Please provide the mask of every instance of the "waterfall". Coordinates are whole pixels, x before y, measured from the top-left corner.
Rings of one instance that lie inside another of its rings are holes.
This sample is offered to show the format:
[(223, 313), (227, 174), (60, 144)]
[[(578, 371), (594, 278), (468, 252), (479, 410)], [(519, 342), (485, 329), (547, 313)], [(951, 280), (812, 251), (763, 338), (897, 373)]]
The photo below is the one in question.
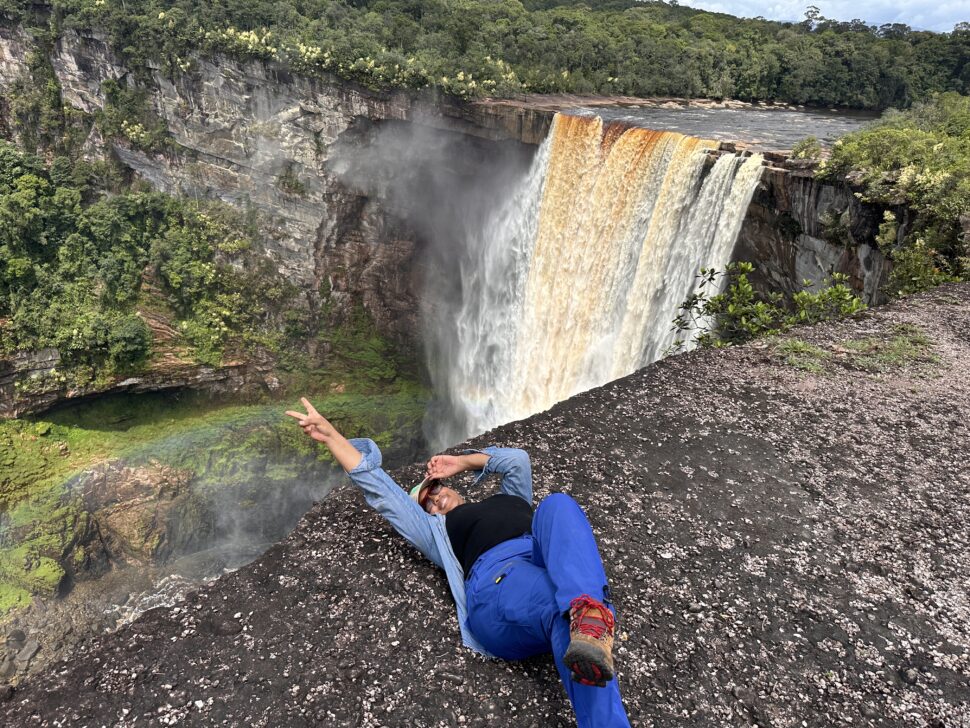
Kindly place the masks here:
[(711, 167), (705, 157), (718, 143), (674, 133), (605, 123), (598, 116), (557, 115), (524, 180), (491, 217), (460, 265), (461, 302), (437, 330), (431, 369), (435, 387), (452, 412), (436, 421), (436, 444), (445, 444), (542, 410), (567, 397), (629, 373), (659, 358), (673, 341), (671, 323), (693, 286), (700, 267), (724, 267), (729, 260), (746, 210), (761, 174), (762, 157), (721, 154)]

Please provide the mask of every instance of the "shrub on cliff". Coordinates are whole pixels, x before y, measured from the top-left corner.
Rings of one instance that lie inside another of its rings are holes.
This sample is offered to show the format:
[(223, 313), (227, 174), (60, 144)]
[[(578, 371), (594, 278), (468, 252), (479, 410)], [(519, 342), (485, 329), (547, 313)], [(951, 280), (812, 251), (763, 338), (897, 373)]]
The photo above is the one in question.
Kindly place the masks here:
[(743, 343), (758, 337), (779, 334), (796, 325), (817, 323), (824, 320), (840, 318), (863, 310), (865, 305), (846, 284), (847, 276), (836, 273), (817, 290), (811, 291), (812, 281), (806, 281), (804, 290), (797, 292), (787, 300), (781, 293), (765, 294), (755, 291), (748, 278), (755, 268), (750, 262), (736, 262), (728, 265), (724, 271), (701, 269), (698, 289), (681, 306), (681, 312), (674, 321), (673, 329), (680, 338), (673, 344), (672, 351), (680, 350), (692, 339), (700, 346), (720, 347)]
[(71, 176), (60, 158), (49, 165), (0, 141), (0, 320), (4, 320), (0, 354), (51, 346), (59, 350), (65, 371), (73, 376), (74, 384), (138, 368), (151, 352), (152, 333), (144, 319), (134, 314), (139, 310), (181, 323), (189, 333), (181, 343), (206, 362), (218, 364), (227, 345), (266, 344), (278, 338), (272, 316), (289, 290), (266, 259), (252, 255), (248, 234), (234, 216), (213, 205), (205, 205), (162, 194), (132, 190), (122, 194), (105, 194), (88, 183), (85, 175)]
[[(886, 213), (878, 238), (879, 245), (895, 262), (889, 288), (892, 295), (907, 294), (970, 275), (970, 233), (965, 227), (970, 216), (970, 97), (945, 92), (904, 112), (890, 111), (868, 128), (845, 136), (836, 142), (830, 160), (820, 168), (823, 178), (835, 180), (847, 179), (860, 189), (856, 194), (865, 201), (885, 207)], [(905, 240), (900, 244), (897, 228), (905, 223)]]
[(122, 370), (128, 368), (137, 367), (148, 355), (151, 347), (152, 339), (151, 330), (143, 320), (135, 315), (126, 315), (118, 318), (111, 327), (108, 334), (108, 347), (109, 355), (113, 368)]
[(795, 159), (804, 160), (808, 159), (812, 160), (816, 160), (820, 158), (823, 150), (821, 144), (817, 138), (813, 136), (808, 136), (795, 144), (791, 152), (791, 158)]
[(161, 151), (169, 145), (170, 139), (167, 127), (148, 105), (147, 95), (144, 90), (120, 85), (116, 80), (108, 79), (102, 83), (101, 90), (104, 97), (104, 105), (96, 114), (98, 127), (106, 138), (123, 137), (136, 148), (146, 152)]

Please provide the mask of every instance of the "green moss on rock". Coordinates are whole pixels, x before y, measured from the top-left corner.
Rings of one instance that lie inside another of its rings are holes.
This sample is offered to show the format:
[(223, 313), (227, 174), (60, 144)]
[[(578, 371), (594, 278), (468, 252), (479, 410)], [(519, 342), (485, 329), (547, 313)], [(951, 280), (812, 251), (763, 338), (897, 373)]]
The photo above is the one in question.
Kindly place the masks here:
[[(250, 503), (255, 514), (271, 489), (281, 492), (298, 487), (307, 474), (332, 472), (325, 449), (315, 445), (283, 413), (298, 401), (242, 405), (216, 402), (203, 396), (152, 395), (106, 397), (34, 419), (0, 421), (3, 466), (0, 470), (0, 606), (0, 612), (24, 604), (25, 594), (54, 595), (65, 574), (82, 574), (89, 564), (88, 544), (97, 532), (96, 520), (106, 518), (105, 512), (90, 512), (76, 484), (80, 473), (107, 462), (122, 461), (130, 467), (175, 468), (192, 486), (184, 497), (163, 485), (118, 528), (131, 543), (118, 546), (142, 559), (166, 558), (172, 549), (204, 541), (217, 519), (214, 502)], [(397, 381), (380, 394), (338, 393), (310, 396), (319, 409), (347, 432), (375, 439), (385, 450), (388, 460), (415, 458), (429, 392), (413, 383)], [(171, 543), (166, 528), (166, 508), (174, 508), (181, 543)]]

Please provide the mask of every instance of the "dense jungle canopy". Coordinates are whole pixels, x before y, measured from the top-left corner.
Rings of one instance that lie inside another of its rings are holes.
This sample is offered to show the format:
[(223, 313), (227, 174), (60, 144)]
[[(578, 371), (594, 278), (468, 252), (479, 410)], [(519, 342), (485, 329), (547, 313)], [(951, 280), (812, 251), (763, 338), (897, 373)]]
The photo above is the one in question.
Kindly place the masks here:
[(740, 18), (659, 2), (615, 0), (249, 0), (56, 0), (48, 5), (19, 0), (0, 0), (0, 12), (11, 21), (54, 30), (99, 28), (107, 31), (111, 41), (132, 67), (158, 61), (173, 75), (192, 67), (192, 52), (198, 49), (284, 61), (302, 72), (333, 73), (375, 88), (432, 86), (463, 97), (507, 95), (527, 91), (731, 98), (877, 109), (908, 106), (934, 92), (970, 93), (970, 23), (959, 23), (950, 34), (918, 31), (901, 24), (869, 25), (862, 20), (842, 22), (826, 19), (812, 6), (799, 24)]

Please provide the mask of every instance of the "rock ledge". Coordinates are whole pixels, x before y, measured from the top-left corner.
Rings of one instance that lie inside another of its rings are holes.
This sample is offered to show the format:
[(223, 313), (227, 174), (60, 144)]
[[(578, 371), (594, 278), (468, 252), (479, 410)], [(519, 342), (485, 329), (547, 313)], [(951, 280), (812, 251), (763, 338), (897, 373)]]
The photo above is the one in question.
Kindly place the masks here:
[[(537, 496), (567, 490), (585, 506), (597, 532), (619, 609), (617, 661), (625, 701), (635, 726), (964, 726), (970, 721), (970, 474), (965, 461), (970, 432), (970, 285), (951, 285), (844, 321), (792, 332), (800, 346), (761, 342), (736, 349), (675, 357), (472, 441), (526, 447), (533, 456)], [(185, 605), (151, 611), (128, 628), (85, 645), (72, 658), (20, 687), (0, 708), (2, 725), (171, 725), (542, 726), (571, 724), (571, 714), (549, 659), (512, 663), (487, 661), (461, 647), (445, 579), (381, 521), (348, 486), (311, 509), (296, 531), (254, 563), (192, 595)], [(813, 371), (785, 352), (795, 348), (819, 352)], [(419, 465), (395, 473), (404, 484), (417, 479)], [(907, 349), (891, 342), (925, 342)]]

